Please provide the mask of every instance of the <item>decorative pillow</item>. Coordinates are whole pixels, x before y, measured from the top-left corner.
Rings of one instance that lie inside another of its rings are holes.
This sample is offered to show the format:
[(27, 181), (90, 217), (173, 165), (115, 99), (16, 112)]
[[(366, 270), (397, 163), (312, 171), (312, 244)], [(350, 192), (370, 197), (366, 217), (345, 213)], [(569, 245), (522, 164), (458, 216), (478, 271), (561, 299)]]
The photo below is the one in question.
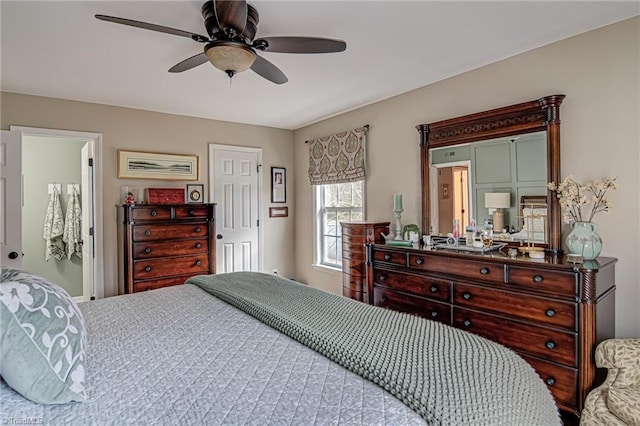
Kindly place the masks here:
[(612, 413), (629, 425), (640, 425), (640, 386), (622, 387), (610, 387), (608, 391), (607, 405)]
[(47, 404), (56, 404), (74, 401), (84, 401), (86, 397), (84, 384), (85, 374), (85, 361), (86, 333), (84, 320), (78, 307), (65, 290), (41, 277), (17, 270), (3, 269), (0, 285), (0, 374), (7, 384), (25, 397), (35, 402)]

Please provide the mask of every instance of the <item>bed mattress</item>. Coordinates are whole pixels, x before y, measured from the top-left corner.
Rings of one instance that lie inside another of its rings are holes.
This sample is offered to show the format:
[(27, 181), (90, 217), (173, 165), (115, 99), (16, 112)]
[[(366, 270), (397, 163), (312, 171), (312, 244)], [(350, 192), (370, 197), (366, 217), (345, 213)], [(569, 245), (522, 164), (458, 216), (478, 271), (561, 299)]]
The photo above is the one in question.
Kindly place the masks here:
[(0, 382), (0, 410), (3, 422), (12, 419), (52, 425), (160, 425), (271, 424), (294, 425), (318, 424), (363, 425), (411, 425), (424, 423), (420, 416), (383, 389), (222, 301), (190, 284), (98, 300), (80, 304), (88, 330), (87, 367), (87, 402), (58, 405), (40, 405), (27, 400), (4, 383)]

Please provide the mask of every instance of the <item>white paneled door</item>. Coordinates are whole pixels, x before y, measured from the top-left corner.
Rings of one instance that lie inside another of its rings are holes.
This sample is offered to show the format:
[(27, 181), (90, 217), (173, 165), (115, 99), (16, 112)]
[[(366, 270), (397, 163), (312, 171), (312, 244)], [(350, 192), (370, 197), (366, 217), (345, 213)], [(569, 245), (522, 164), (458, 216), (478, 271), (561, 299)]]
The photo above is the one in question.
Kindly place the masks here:
[(0, 169), (1, 173), (0, 184), (0, 253), (1, 257), (0, 266), (21, 269), (22, 265), (22, 185), (21, 162), (21, 132), (12, 132), (2, 130), (0, 137)]
[(241, 271), (260, 271), (259, 222), (259, 176), (261, 150), (254, 148), (248, 148), (217, 145), (210, 145), (210, 164), (212, 168), (210, 175), (212, 181), (209, 186), (212, 190), (210, 199), (216, 204), (216, 251), (217, 273), (225, 273)]

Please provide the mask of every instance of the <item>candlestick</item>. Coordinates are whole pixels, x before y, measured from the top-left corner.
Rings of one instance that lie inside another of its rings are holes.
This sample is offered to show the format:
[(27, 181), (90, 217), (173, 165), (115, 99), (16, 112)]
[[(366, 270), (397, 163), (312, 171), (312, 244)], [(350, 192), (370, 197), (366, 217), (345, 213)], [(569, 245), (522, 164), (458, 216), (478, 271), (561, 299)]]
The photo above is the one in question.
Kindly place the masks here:
[(395, 235), (394, 240), (404, 240), (403, 235), (401, 221), (401, 214), (403, 210), (401, 208), (399, 209), (394, 209), (394, 211), (396, 218), (396, 224)]
[(394, 194), (394, 211), (400, 210), (401, 212), (403, 209), (403, 205), (402, 194)]

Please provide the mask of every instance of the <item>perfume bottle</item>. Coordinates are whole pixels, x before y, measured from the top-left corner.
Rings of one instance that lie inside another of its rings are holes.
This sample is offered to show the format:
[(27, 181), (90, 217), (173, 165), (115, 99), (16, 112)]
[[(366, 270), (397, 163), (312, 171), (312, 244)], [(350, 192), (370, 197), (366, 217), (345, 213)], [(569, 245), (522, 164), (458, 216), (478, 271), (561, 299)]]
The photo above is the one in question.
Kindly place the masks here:
[(493, 243), (493, 225), (489, 219), (485, 219), (484, 226), (482, 232), (482, 242), (484, 247), (491, 247)]

